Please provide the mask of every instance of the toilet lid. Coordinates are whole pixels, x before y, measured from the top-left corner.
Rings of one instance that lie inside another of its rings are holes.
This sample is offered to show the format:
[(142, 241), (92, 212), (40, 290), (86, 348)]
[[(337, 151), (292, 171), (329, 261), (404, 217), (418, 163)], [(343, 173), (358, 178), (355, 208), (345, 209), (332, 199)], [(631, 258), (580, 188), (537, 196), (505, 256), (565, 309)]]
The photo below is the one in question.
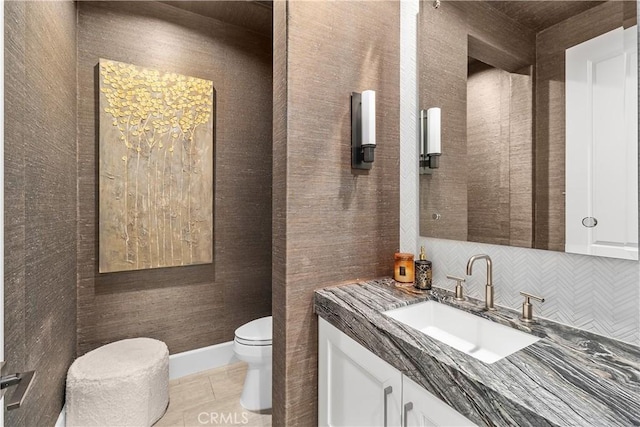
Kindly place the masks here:
[(242, 344), (249, 345), (272, 345), (272, 316), (262, 317), (245, 324), (237, 329), (236, 328), (235, 335), (236, 341)]

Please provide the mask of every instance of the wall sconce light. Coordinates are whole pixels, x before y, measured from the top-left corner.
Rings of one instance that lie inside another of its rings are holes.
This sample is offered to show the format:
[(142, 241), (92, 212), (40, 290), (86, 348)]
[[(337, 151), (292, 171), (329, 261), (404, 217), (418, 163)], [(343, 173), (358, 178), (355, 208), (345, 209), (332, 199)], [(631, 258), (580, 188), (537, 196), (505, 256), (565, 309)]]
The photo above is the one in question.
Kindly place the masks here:
[(374, 158), (374, 151), (376, 144), (375, 95), (375, 91), (371, 90), (366, 90), (361, 93), (353, 92), (351, 96), (352, 142), (351, 140), (352, 154), (352, 169), (371, 169)]
[(421, 174), (430, 174), (432, 170), (439, 167), (439, 157), (441, 154), (441, 108), (434, 107), (427, 110), (420, 110), (420, 163), (419, 165)]

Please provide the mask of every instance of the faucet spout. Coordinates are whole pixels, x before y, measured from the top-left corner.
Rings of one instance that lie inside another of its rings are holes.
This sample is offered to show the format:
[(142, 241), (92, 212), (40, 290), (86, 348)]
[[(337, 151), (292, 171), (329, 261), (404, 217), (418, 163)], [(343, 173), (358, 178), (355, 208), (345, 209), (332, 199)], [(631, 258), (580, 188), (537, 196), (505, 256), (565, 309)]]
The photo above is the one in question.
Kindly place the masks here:
[(482, 259), (486, 260), (487, 272), (487, 280), (485, 288), (485, 302), (487, 310), (495, 310), (494, 305), (494, 290), (492, 280), (492, 260), (488, 255), (484, 254), (479, 254), (477, 255), (473, 255), (469, 260), (466, 269), (466, 273), (468, 276), (472, 275), (473, 265), (476, 260)]

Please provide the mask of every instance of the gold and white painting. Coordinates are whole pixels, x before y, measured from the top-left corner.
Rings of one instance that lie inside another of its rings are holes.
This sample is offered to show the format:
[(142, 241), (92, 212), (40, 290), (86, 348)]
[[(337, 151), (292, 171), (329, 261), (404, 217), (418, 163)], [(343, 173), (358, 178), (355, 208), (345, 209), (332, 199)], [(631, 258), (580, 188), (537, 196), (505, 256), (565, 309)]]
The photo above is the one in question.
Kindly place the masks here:
[(99, 60), (99, 267), (100, 273), (212, 263), (213, 211), (213, 159), (214, 89), (211, 81), (169, 72), (164, 72), (109, 60)]

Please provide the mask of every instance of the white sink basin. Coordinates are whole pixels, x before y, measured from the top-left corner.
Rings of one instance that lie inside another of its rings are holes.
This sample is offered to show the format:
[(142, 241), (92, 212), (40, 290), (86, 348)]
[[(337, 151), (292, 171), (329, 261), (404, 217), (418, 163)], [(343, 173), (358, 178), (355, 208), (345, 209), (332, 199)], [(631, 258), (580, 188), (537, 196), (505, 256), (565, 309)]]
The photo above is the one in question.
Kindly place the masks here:
[(433, 301), (426, 301), (384, 312), (384, 314), (429, 336), (488, 364), (493, 363), (513, 353), (538, 341), (540, 338), (491, 321), (444, 304)]

